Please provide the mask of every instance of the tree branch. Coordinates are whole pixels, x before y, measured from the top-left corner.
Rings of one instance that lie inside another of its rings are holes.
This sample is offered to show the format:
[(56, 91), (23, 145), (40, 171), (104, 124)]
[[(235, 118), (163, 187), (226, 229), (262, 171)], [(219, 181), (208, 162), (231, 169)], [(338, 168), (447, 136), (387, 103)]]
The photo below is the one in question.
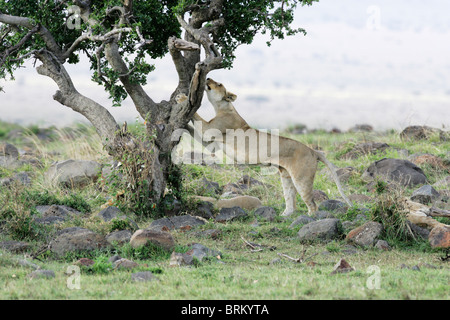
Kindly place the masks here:
[(56, 42), (54, 38), (47, 28), (43, 26), (38, 24), (34, 24), (29, 18), (25, 18), (21, 17), (8, 15), (0, 13), (0, 23), (4, 23), (10, 25), (18, 27), (24, 27), (30, 30), (34, 29), (36, 27), (40, 28), (37, 32), (43, 39), (48, 49), (57, 57), (60, 62), (63, 62), (62, 56), (63, 56), (60, 46)]
[(36, 57), (44, 64), (36, 68), (39, 74), (44, 75), (49, 77), (57, 84), (59, 89), (53, 97), (55, 100), (81, 114), (87, 118), (93, 125), (102, 139), (104, 144), (107, 145), (111, 144), (114, 140), (116, 132), (119, 128), (115, 120), (108, 110), (93, 100), (79, 93), (76, 89), (68, 73), (60, 61), (50, 52), (46, 50), (41, 50), (36, 53)]

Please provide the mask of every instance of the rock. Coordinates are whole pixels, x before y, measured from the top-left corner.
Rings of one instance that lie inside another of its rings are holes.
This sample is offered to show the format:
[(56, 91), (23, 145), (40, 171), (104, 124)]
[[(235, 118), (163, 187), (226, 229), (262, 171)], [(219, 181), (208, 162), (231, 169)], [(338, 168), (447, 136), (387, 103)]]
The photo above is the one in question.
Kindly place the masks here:
[(274, 208), (270, 207), (261, 207), (257, 209), (254, 214), (258, 218), (269, 221), (273, 221), (277, 215), (277, 214)]
[(108, 262), (112, 264), (116, 261), (121, 259), (123, 258), (118, 255), (115, 255), (111, 257), (108, 259)]
[(407, 140), (417, 140), (426, 139), (430, 138), (433, 134), (439, 134), (440, 136), (441, 141), (446, 141), (448, 135), (445, 131), (427, 126), (410, 126), (406, 128), (400, 133), (400, 138)]
[(222, 208), (217, 216), (216, 215), (215, 221), (218, 222), (223, 223), (238, 219), (239, 218), (245, 217), (248, 215), (241, 207), (235, 206), (236, 207), (228, 208)]
[(0, 167), (11, 170), (14, 170), (18, 168), (22, 165), (24, 163), (14, 157), (10, 156), (1, 156), (0, 154)]
[(353, 269), (348, 262), (344, 259), (340, 259), (336, 265), (335, 265), (331, 274), (344, 273), (354, 271), (354, 267)]
[(318, 206), (319, 211), (325, 211), (332, 212), (337, 211), (335, 212), (343, 213), (347, 211), (348, 207), (346, 203), (336, 200), (327, 200), (321, 203), (320, 202), (319, 208)]
[(185, 265), (193, 265), (196, 261), (201, 262), (205, 258), (220, 258), (221, 254), (219, 251), (214, 250), (210, 249), (203, 245), (196, 243), (190, 246), (190, 250), (185, 253), (179, 253), (173, 252), (170, 259), (169, 266), (172, 267), (177, 267)]
[(4, 242), (0, 242), (0, 248), (11, 252), (14, 253), (21, 253), (26, 251), (31, 248), (30, 247), (30, 246), (27, 242), (17, 241), (2, 241)]
[(319, 220), (331, 218), (335, 218), (333, 214), (329, 212), (325, 211), (316, 211), (313, 216), (315, 220)]
[(41, 224), (48, 225), (52, 225), (57, 223), (61, 223), (67, 220), (76, 216), (82, 216), (82, 213), (70, 207), (63, 205), (46, 205), (44, 206), (36, 206), (36, 210), (41, 213), (41, 217), (37, 216), (33, 218), (34, 222)]
[(16, 159), (20, 158), (19, 157), (19, 152), (17, 148), (13, 145), (8, 143), (0, 143), (0, 156), (3, 157), (10, 157)]
[(174, 199), (165, 199), (163, 207), (163, 215), (169, 217), (175, 216), (180, 214), (183, 208), (181, 203), (178, 199), (172, 198)]
[(201, 244), (197, 243), (190, 245), (190, 250), (186, 252), (186, 254), (191, 256), (201, 261), (205, 258), (214, 258), (221, 257), (222, 255), (221, 251), (213, 250)]
[(80, 266), (84, 266), (89, 267), (94, 265), (95, 263), (96, 262), (91, 259), (87, 258), (82, 258), (78, 260), (75, 263), (75, 265)]
[(198, 226), (203, 225), (207, 222), (204, 218), (188, 215), (184, 215), (182, 216), (177, 216), (158, 219), (153, 221), (149, 227), (149, 229), (163, 231), (167, 231), (177, 229), (190, 229)]
[(353, 149), (342, 156), (343, 159), (356, 159), (362, 156), (381, 153), (391, 147), (387, 144), (385, 143), (373, 142), (367, 142), (365, 143), (361, 143), (356, 145)]
[(225, 208), (230, 208), (235, 207), (237, 206), (250, 211), (258, 208), (262, 206), (261, 202), (258, 198), (250, 196), (238, 196), (231, 199), (222, 199), (217, 201), (216, 203), (216, 207), (220, 209)]
[(217, 240), (220, 236), (222, 233), (222, 231), (217, 229), (210, 229), (206, 230), (199, 232), (196, 233), (195, 236), (200, 237), (206, 238), (210, 238), (214, 240)]
[(383, 230), (383, 225), (377, 222), (369, 221), (363, 225), (349, 232), (346, 238), (347, 240), (359, 245), (364, 246), (373, 246), (375, 242), (380, 235)]
[(175, 242), (171, 234), (167, 232), (149, 229), (140, 229), (135, 232), (132, 236), (130, 240), (130, 244), (133, 248), (137, 248), (145, 245), (150, 242), (151, 243), (161, 247), (166, 250), (171, 250), (175, 247)]
[(195, 215), (206, 219), (210, 219), (213, 218), (214, 214), (213, 215), (214, 209), (214, 204), (210, 202), (206, 201), (200, 201), (196, 209)]
[(187, 265), (191, 265), (193, 264), (193, 260), (192, 256), (190, 256), (184, 253), (179, 253), (173, 252), (171, 255), (169, 262), (169, 267), (178, 267)]
[(430, 232), (430, 231), (417, 225), (412, 223), (409, 221), (406, 222), (413, 233), (415, 235), (413, 236), (420, 237), (423, 239), (428, 239)]
[(424, 184), (428, 181), (424, 173), (421, 169), (411, 162), (407, 160), (395, 159), (389, 159), (385, 158), (375, 162), (369, 166), (363, 174), (363, 178), (373, 180), (379, 177), (386, 180), (391, 182), (398, 183), (404, 186), (412, 186), (420, 184)]
[(100, 211), (97, 215), (99, 217), (104, 221), (106, 222), (110, 221), (115, 218), (116, 218), (123, 214), (122, 213), (120, 209), (114, 206), (108, 206), (108, 207)]
[(210, 181), (205, 178), (202, 181), (202, 187), (201, 185), (202, 192), (203, 194), (210, 195), (220, 194), (221, 193), (221, 189), (218, 183), (216, 182)]
[(412, 201), (421, 203), (426, 205), (433, 202), (439, 198), (440, 196), (439, 192), (434, 189), (431, 185), (425, 185), (414, 191), (411, 197)]
[(55, 278), (55, 274), (53, 270), (36, 270), (27, 275), (27, 277), (31, 279), (44, 278), (50, 279), (51, 278)]
[(305, 215), (301, 215), (294, 220), (289, 227), (290, 228), (292, 228), (298, 225), (304, 225), (309, 223), (315, 221), (315, 219), (309, 216)]
[(309, 223), (303, 226), (298, 232), (298, 236), (301, 241), (318, 240), (328, 240), (339, 239), (341, 236), (341, 228), (340, 224), (341, 224), (339, 219), (322, 219), (324, 220), (314, 221)]
[(109, 244), (103, 236), (92, 231), (87, 229), (77, 228), (61, 233), (54, 239), (50, 243), (50, 251), (57, 255), (62, 256), (69, 252), (76, 252), (89, 251), (103, 249), (109, 247)]
[(375, 245), (375, 248), (385, 251), (390, 251), (392, 249), (389, 245), (385, 240), (378, 240)]
[(429, 235), (428, 239), (431, 246), (431, 247), (436, 248), (449, 248), (450, 246), (450, 227), (446, 226), (437, 226), (432, 229)]
[(101, 171), (101, 165), (95, 161), (81, 160), (65, 160), (67, 161), (57, 162), (50, 167), (46, 173), (46, 177), (50, 180), (69, 188), (82, 187), (88, 184), (96, 181)]
[(106, 236), (106, 240), (109, 244), (114, 245), (112, 244), (123, 245), (129, 243), (132, 236), (132, 232), (129, 230), (121, 230), (119, 231), (115, 231), (111, 233)]
[(25, 259), (21, 259), (17, 260), (18, 264), (22, 266), (23, 267), (31, 268), (36, 270), (41, 268), (39, 266)]
[(144, 282), (148, 281), (157, 280), (157, 278), (149, 271), (144, 271), (142, 272), (133, 273), (131, 276), (131, 277), (132, 280), (138, 282)]
[(113, 262), (113, 268), (116, 269), (125, 269), (130, 270), (135, 268), (139, 266), (136, 262), (123, 258), (122, 258)]

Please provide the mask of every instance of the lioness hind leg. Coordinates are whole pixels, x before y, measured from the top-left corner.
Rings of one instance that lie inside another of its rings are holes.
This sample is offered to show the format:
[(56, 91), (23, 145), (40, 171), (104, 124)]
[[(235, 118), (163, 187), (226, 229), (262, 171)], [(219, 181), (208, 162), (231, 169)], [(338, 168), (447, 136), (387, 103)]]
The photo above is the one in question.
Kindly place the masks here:
[(317, 206), (313, 199), (313, 187), (315, 172), (315, 170), (311, 170), (303, 174), (299, 172), (295, 175), (291, 174), (292, 180), (296, 188), (302, 199), (305, 203), (308, 209), (308, 214), (310, 215), (317, 210)]
[(286, 207), (284, 211), (281, 215), (284, 216), (289, 216), (293, 214), (295, 210), (296, 196), (297, 192), (293, 182), (290, 175), (289, 174), (286, 169), (280, 167), (279, 169), (281, 181), (282, 183), (285, 202)]

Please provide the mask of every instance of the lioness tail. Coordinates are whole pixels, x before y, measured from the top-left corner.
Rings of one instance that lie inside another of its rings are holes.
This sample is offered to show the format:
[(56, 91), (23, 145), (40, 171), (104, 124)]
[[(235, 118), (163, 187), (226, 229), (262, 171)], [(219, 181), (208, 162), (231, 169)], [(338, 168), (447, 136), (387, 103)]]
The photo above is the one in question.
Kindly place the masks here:
[(340, 180), (336, 173), (335, 166), (329, 161), (328, 160), (323, 153), (316, 151), (315, 152), (317, 155), (319, 160), (323, 162), (326, 165), (330, 171), (335, 182), (341, 195), (347, 204), (351, 207), (353, 206), (352, 202), (347, 198), (343, 191), (343, 189), (340, 183)]

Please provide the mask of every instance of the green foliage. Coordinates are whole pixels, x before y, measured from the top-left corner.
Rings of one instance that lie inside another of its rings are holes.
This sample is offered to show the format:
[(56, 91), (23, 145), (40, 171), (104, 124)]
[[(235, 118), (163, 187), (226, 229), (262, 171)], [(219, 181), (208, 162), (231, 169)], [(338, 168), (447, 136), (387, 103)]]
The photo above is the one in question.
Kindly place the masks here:
[[(193, 11), (201, 11), (206, 6), (210, 5), (210, 1), (187, 0), (148, 0), (133, 2), (133, 13), (129, 18), (128, 26), (134, 31), (122, 33), (118, 42), (120, 54), (130, 70), (129, 79), (132, 83), (146, 84), (147, 75), (154, 70), (154, 66), (147, 62), (147, 58), (156, 59), (164, 56), (168, 51), (167, 39), (172, 36), (180, 37), (182, 31), (175, 15), (193, 14)], [(303, 28), (292, 28), (294, 17), (294, 9), (299, 5), (309, 5), (319, 0), (284, 0), (280, 1), (262, 0), (228, 0), (223, 2), (221, 18), (225, 19), (225, 23), (212, 38), (224, 57), (224, 67), (230, 68), (235, 57), (234, 52), (240, 44), (251, 44), (255, 36), (258, 32), (270, 35), (269, 46), (272, 40), (300, 33), (307, 34)], [(112, 7), (124, 5), (121, 0), (92, 1), (89, 24), (82, 22), (76, 12), (67, 11), (69, 7), (75, 5), (76, 1), (38, 1), (18, 0), (12, 1), (0, 0), (0, 12), (9, 15), (28, 18), (36, 25), (45, 27), (54, 38), (56, 45), (60, 48), (67, 49), (84, 33), (92, 31), (93, 35), (105, 35), (120, 23), (120, 11), (110, 11)], [(119, 80), (120, 75), (109, 66), (103, 50), (99, 50), (100, 41), (84, 41), (79, 44), (66, 62), (73, 64), (78, 63), (80, 54), (86, 54), (90, 61), (93, 73), (92, 80), (103, 86), (109, 93), (114, 106), (120, 106), (121, 102), (127, 97), (127, 93)], [(24, 64), (24, 55), (29, 56), (32, 52), (46, 47), (45, 41), (39, 33), (34, 33), (19, 47), (7, 57), (4, 64), (0, 66), (0, 78), (14, 78), (14, 71)], [(0, 52), (4, 52), (20, 42), (30, 31), (26, 28), (11, 28), (7, 25), (0, 25)], [(141, 37), (152, 40), (137, 51), (135, 46), (141, 42)], [(76, 21), (76, 28), (70, 26), (69, 21)]]
[(275, 6), (278, 1), (264, 0), (229, 0), (224, 2), (224, 11), (223, 16), (226, 21), (225, 25), (220, 29), (215, 39), (224, 57), (224, 66), (230, 69), (235, 58), (234, 53), (237, 47), (242, 44), (251, 44), (255, 36), (259, 32), (270, 35), (270, 40), (266, 43), (269, 45), (275, 39), (284, 39), (285, 36), (289, 36), (301, 33), (306, 35), (306, 31), (301, 28), (294, 29), (290, 26), (294, 18), (294, 10), (299, 2), (302, 5), (310, 5), (317, 0), (295, 1), (279, 1), (282, 5)]
[(125, 230), (129, 229), (133, 229), (129, 221), (124, 219), (119, 219), (115, 218), (111, 220), (111, 225), (109, 229), (110, 232)]

